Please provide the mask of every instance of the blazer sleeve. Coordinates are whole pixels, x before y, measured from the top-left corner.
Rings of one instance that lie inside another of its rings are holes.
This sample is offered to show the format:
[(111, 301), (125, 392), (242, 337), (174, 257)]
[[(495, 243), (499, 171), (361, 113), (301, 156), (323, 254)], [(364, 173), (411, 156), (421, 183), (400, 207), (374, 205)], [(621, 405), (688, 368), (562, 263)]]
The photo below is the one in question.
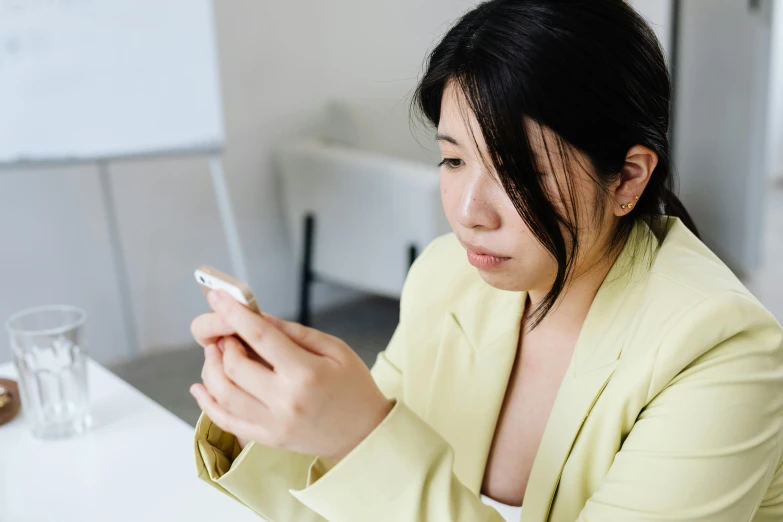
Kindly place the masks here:
[(290, 491), (301, 503), (331, 522), (396, 522), (405, 521), (428, 522), (506, 522), (498, 512), (485, 504), (458, 480), (453, 471), (454, 454), (450, 445), (401, 401), (397, 401), (390, 413), (373, 432), (342, 460), (334, 466), (323, 466), (318, 472), (310, 474), (305, 488)]
[[(664, 338), (654, 365), (646, 406), (638, 417), (598, 490), (587, 503), (579, 517), (579, 522), (653, 522), (678, 521), (731, 522), (752, 520), (780, 464), (783, 430), (783, 337), (780, 326), (757, 302), (744, 294), (728, 292), (706, 298), (691, 309)], [(773, 501), (780, 511), (774, 520), (783, 520), (783, 502), (782, 498)]]
[[(195, 458), (198, 477), (224, 493), (243, 503), (270, 522), (311, 522), (325, 520), (294, 497), (289, 491), (304, 488), (332, 466), (328, 459), (318, 459), (314, 456), (268, 447), (251, 441), (240, 451), (235, 435), (222, 431), (207, 415), (202, 414), (197, 424), (195, 438)], [(401, 371), (391, 358), (398, 351), (395, 340), (401, 337), (396, 333), (385, 351), (379, 354), (371, 372), (381, 391), (390, 399), (399, 398), (401, 391)]]
[[(243, 503), (271, 522), (298, 522), (323, 521), (323, 518), (296, 499), (289, 491), (303, 489), (332, 466), (327, 459), (317, 459), (313, 456), (272, 448), (251, 442), (241, 451), (234, 435), (223, 431), (206, 415), (202, 414), (197, 424), (194, 445), (198, 477), (224, 493)], [(387, 398), (394, 399), (402, 396), (402, 364), (403, 352), (402, 339), (407, 337), (406, 332), (407, 323), (401, 314), (400, 321), (386, 350), (380, 353), (371, 369), (371, 373), (377, 385)], [(403, 291), (401, 301), (401, 310), (404, 306), (412, 277), (408, 277)]]
[[(195, 458), (198, 477), (224, 493), (243, 503), (271, 522), (295, 521), (299, 522), (318, 521), (324, 520), (289, 493), (290, 489), (303, 489), (332, 466), (328, 459), (318, 459), (314, 456), (268, 447), (251, 441), (241, 451), (235, 436), (218, 428), (206, 414), (202, 414), (196, 426), (195, 443)], [(395, 353), (394, 339), (385, 352), (379, 354), (371, 372), (381, 391), (390, 399), (398, 397), (401, 390), (401, 373), (390, 359), (389, 351)]]

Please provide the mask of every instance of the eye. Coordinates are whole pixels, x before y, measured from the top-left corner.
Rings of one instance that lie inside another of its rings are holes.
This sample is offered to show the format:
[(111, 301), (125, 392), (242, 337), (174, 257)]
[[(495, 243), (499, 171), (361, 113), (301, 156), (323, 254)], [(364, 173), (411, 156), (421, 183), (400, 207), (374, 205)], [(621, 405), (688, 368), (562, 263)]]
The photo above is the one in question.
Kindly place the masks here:
[(448, 169), (453, 170), (459, 168), (463, 163), (461, 159), (455, 158), (444, 158), (438, 165), (438, 167), (444, 166)]

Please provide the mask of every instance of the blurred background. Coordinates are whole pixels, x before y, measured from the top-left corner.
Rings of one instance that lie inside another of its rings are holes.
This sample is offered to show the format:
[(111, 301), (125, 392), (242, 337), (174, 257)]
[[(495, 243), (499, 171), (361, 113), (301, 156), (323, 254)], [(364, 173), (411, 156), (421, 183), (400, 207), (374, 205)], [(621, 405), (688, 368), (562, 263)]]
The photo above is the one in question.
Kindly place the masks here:
[[(439, 156), (430, 131), (408, 121), (408, 105), (426, 53), (456, 18), (475, 3), (467, 0), (323, 1), (175, 0), (100, 2), (96, 0), (0, 0), (0, 319), (31, 305), (69, 303), (87, 310), (90, 355), (190, 423), (199, 412), (187, 389), (199, 376), (203, 352), (190, 338), (189, 323), (208, 308), (192, 276), (195, 267), (205, 263), (249, 281), (263, 310), (279, 316), (310, 321), (316, 327), (341, 336), (371, 365), (396, 326), (399, 290), (410, 262), (432, 238), (448, 230), (440, 209), (436, 162)], [(633, 4), (652, 22), (666, 50), (675, 83), (675, 122), (672, 133), (681, 197), (709, 244), (773, 313), (783, 322), (783, 0), (633, 0)], [(11, 359), (8, 340), (0, 336), (0, 363)]]

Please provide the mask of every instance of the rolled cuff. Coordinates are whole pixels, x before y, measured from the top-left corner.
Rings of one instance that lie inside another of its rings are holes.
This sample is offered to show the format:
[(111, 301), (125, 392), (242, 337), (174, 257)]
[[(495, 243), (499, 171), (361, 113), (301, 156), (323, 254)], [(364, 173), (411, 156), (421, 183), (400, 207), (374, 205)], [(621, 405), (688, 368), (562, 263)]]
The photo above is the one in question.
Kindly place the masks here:
[(294, 497), (327, 520), (346, 522), (363, 522), (369, 519), (380, 521), (391, 520), (417, 520), (420, 504), (420, 495), (426, 487), (430, 468), (452, 449), (446, 441), (402, 402), (398, 400), (390, 412), (378, 426), (344, 458), (334, 465), (322, 459), (316, 459), (311, 466), (306, 487), (299, 490), (289, 490)]

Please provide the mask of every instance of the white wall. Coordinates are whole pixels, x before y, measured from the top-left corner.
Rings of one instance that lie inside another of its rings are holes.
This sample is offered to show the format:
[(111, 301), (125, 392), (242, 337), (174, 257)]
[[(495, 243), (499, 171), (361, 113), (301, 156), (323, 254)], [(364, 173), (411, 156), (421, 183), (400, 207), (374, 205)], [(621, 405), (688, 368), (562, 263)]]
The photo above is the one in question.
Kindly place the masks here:
[[(427, 51), (455, 17), (475, 2), (468, 0), (399, 0), (391, 3), (354, 0), (280, 2), (249, 0), (228, 0), (215, 3), (228, 146), (225, 155), (226, 174), (235, 206), (251, 282), (265, 310), (285, 317), (296, 313), (296, 274), (282, 224), (270, 154), (282, 142), (312, 132), (325, 99), (333, 98), (403, 98), (413, 87)], [(0, 273), (15, 275), (0, 278), (0, 320), (24, 306), (64, 301), (82, 306), (88, 311), (91, 349), (98, 361), (113, 363), (134, 354), (123, 328), (118, 290), (96, 168), (87, 167), (0, 172), (0, 235), (4, 245), (0, 259)], [(192, 316), (206, 309), (202, 297), (192, 280), (192, 269), (203, 262), (231, 271), (205, 160), (197, 157), (112, 164), (112, 178), (123, 247), (132, 285), (131, 292), (139, 342), (144, 352), (183, 346), (190, 342), (188, 327)], [(636, 0), (637, 7), (663, 32), (668, 19), (668, 0)], [(320, 286), (316, 289), (316, 307), (349, 298), (352, 294)], [(8, 358), (6, 335), (0, 332), (0, 361)]]
[[(117, 300), (118, 288), (112, 267), (109, 237), (96, 173), (91, 168), (60, 168), (8, 172), (0, 170), (0, 236), (2, 243), (0, 250), (0, 318), (4, 321), (15, 310), (41, 304), (74, 304), (88, 310), (89, 348), (102, 357), (127, 355), (128, 348), (122, 328), (121, 313)], [(7, 338), (4, 327), (0, 333), (0, 362), (8, 358)]]
[(680, 180), (681, 198), (698, 226), (705, 242), (734, 269), (741, 273), (751, 273), (760, 264), (766, 185), (766, 163), (764, 159), (764, 143), (766, 139), (767, 104), (770, 40), (769, 0), (761, 3), (760, 10), (750, 10), (746, 2), (735, 0), (690, 0), (682, 3), (681, 36), (677, 96), (675, 158)]
[(646, 18), (653, 28), (664, 49), (666, 56), (670, 56), (670, 51), (672, 12), (672, 0), (631, 0), (630, 3), (636, 10)]
[[(237, 213), (251, 283), (265, 309), (277, 315), (293, 315), (296, 307), (296, 277), (282, 223), (271, 163), (271, 151), (288, 140), (312, 132), (324, 101), (332, 97), (401, 98), (413, 87), (427, 49), (455, 16), (471, 4), (467, 1), (449, 0), (374, 2), (355, 0), (280, 2), (249, 0), (215, 1), (228, 146), (225, 155), (226, 174)], [(123, 329), (119, 298), (96, 169), (89, 167), (0, 172), (0, 236), (3, 240), (0, 268), (0, 319), (20, 308), (41, 303), (66, 302), (82, 306), (88, 311), (91, 351), (99, 361), (112, 364), (133, 354)], [(144, 352), (189, 344), (188, 326), (192, 317), (205, 309), (203, 298), (192, 280), (192, 269), (203, 262), (231, 271), (205, 160), (200, 158), (173, 158), (113, 164), (112, 176), (123, 249), (130, 274), (137, 335)], [(346, 293), (321, 287), (316, 295), (316, 306), (351, 297)], [(9, 357), (4, 333), (0, 339), (0, 361)]]

